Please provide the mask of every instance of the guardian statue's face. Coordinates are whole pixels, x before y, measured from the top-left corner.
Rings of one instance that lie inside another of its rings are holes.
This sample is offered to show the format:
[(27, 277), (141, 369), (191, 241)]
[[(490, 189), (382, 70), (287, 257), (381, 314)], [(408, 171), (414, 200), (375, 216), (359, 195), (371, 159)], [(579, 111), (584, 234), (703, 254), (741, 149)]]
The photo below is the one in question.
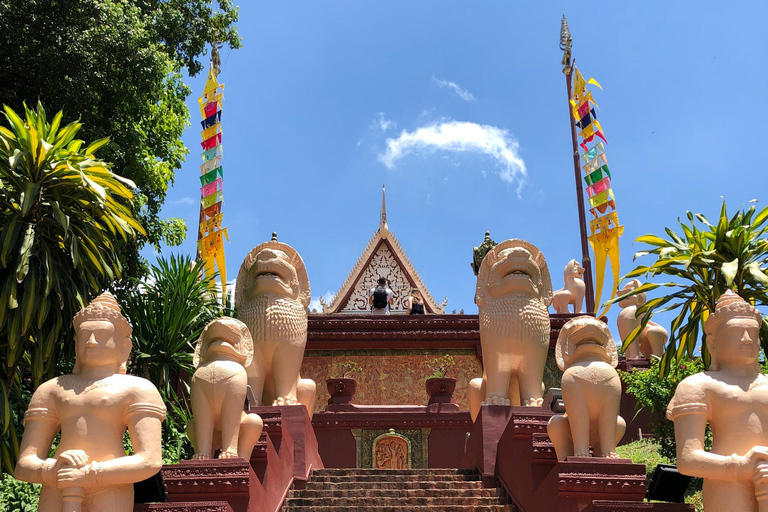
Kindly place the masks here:
[(130, 347), (125, 338), (115, 328), (114, 324), (107, 320), (88, 320), (81, 323), (76, 333), (76, 346), (78, 361), (81, 365), (89, 365), (120, 364), (127, 358)]
[(299, 282), (296, 270), (290, 262), (290, 258), (285, 252), (275, 249), (266, 248), (257, 254), (254, 262), (249, 272), (249, 277), (252, 285), (248, 288), (247, 295), (249, 299), (259, 294), (272, 293), (296, 300), (300, 292)]

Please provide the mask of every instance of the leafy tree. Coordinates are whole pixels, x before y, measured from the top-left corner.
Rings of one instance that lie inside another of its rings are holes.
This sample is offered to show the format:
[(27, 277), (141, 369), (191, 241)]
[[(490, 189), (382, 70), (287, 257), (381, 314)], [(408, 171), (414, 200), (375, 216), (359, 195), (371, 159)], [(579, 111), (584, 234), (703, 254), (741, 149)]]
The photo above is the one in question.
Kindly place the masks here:
[(33, 104), (40, 100), (47, 106), (65, 110), (68, 116), (80, 116), (83, 126), (83, 137), (89, 141), (108, 134), (111, 142), (103, 149), (103, 159), (113, 162), (119, 174), (136, 182), (138, 189), (132, 206), (147, 234), (120, 247), (127, 276), (141, 276), (145, 269), (138, 252), (143, 243), (177, 245), (184, 239), (186, 227), (181, 219), (164, 220), (158, 216), (169, 187), (187, 152), (180, 138), (183, 130), (189, 123), (190, 115), (184, 101), (191, 91), (182, 79), (182, 71), (194, 76), (204, 68), (200, 58), (208, 44), (216, 41), (237, 49), (241, 44), (234, 25), (239, 14), (230, 0), (218, 0), (218, 10), (214, 12), (211, 0), (180, 0), (171, 2), (162, 0), (0, 0), (0, 99), (18, 111), (24, 102)]
[(188, 386), (183, 377), (193, 375), (192, 356), (195, 344), (206, 324), (216, 318), (232, 312), (218, 301), (213, 275), (201, 278), (202, 264), (184, 256), (173, 256), (168, 260), (161, 258), (152, 266), (148, 277), (141, 285), (130, 290), (122, 301), (123, 312), (130, 320), (133, 326), (133, 350), (128, 372), (147, 378), (157, 386), (169, 409), (167, 429), (183, 432), (190, 416), (187, 406)]
[(4, 442), (0, 443), (3, 470), (11, 469), (18, 453), (18, 437), (9, 400), (21, 397), (22, 379), (30, 378), (34, 387), (53, 374), (64, 339), (71, 339), (71, 322), (74, 315), (100, 289), (99, 280), (113, 281), (122, 277), (123, 270), (116, 248), (115, 239), (127, 241), (145, 232), (121, 200), (131, 201), (135, 184), (109, 171), (110, 164), (96, 158), (93, 153), (108, 143), (108, 139), (99, 139), (84, 148), (84, 141), (75, 138), (82, 124), (75, 122), (60, 128), (63, 114), (60, 110), (49, 124), (42, 106), (39, 102), (35, 112), (25, 107), (24, 121), (10, 107), (3, 108), (10, 128), (0, 127), (0, 300), (0, 375), (0, 429)]
[[(746, 300), (758, 306), (768, 306), (768, 240), (767, 234), (768, 206), (757, 212), (754, 204), (744, 211), (740, 209), (729, 218), (724, 201), (717, 222), (712, 225), (702, 214), (687, 212), (688, 224), (679, 220), (682, 236), (666, 227), (668, 239), (649, 234), (636, 239), (653, 247), (636, 253), (635, 258), (648, 255), (656, 256), (656, 261), (650, 266), (640, 265), (623, 278), (669, 276), (674, 281), (663, 283), (646, 283), (632, 291), (607, 303), (618, 302), (624, 298), (664, 286), (675, 289), (671, 293), (648, 301), (636, 311), (638, 316), (645, 314), (641, 325), (624, 340), (623, 349), (628, 347), (655, 313), (679, 309), (677, 317), (671, 323), (670, 339), (659, 366), (661, 376), (667, 375), (672, 361), (693, 357), (700, 333), (702, 337), (702, 355), (705, 367), (709, 367), (710, 357), (706, 347), (706, 336), (703, 327), (708, 315), (715, 310), (716, 301), (727, 289), (732, 289)], [(768, 319), (764, 316), (759, 336), (764, 351), (768, 348)]]

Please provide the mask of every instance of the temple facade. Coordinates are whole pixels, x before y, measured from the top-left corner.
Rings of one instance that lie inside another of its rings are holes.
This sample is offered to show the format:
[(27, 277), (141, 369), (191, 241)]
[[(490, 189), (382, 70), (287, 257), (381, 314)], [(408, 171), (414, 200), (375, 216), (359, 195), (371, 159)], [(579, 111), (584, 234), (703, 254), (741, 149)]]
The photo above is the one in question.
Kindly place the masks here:
[[(322, 300), (323, 313), (310, 314), (307, 344), (301, 374), (316, 381), (318, 393), (315, 410), (320, 412), (326, 407), (329, 396), (326, 387), (326, 378), (341, 377), (341, 364), (350, 361), (356, 363), (363, 371), (354, 377), (358, 382), (354, 402), (361, 405), (426, 405), (428, 398), (425, 388), (425, 380), (432, 372), (428, 365), (438, 357), (450, 355), (456, 364), (447, 376), (457, 379), (454, 398), (461, 409), (467, 410), (466, 391), (470, 380), (482, 374), (479, 347), (479, 332), (476, 315), (445, 315), (446, 298), (438, 305), (387, 223), (385, 192), (382, 188), (382, 201), (379, 226), (329, 305)], [(371, 316), (367, 295), (382, 276), (395, 294), (390, 316)], [(427, 315), (406, 315), (405, 300), (414, 288), (420, 290)]]
[(425, 302), (425, 308), (428, 313), (444, 314), (447, 296), (441, 304), (437, 304), (407, 256), (394, 233), (390, 231), (387, 222), (385, 189), (382, 187), (382, 203), (379, 227), (373, 235), (352, 269), (330, 303), (326, 304), (321, 300), (324, 314), (357, 314), (369, 312), (368, 292), (375, 287), (378, 279), (382, 277), (386, 279), (389, 286), (394, 293), (394, 303), (391, 308), (391, 314), (402, 314), (406, 312), (404, 302), (414, 288), (419, 290)]

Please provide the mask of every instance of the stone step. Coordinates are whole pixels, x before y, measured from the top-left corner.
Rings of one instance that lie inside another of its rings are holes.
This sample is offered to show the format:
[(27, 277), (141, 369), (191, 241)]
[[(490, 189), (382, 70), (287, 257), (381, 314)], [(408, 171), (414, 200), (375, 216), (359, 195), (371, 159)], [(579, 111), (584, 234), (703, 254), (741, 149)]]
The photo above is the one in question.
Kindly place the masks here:
[(455, 482), (479, 481), (481, 477), (477, 474), (465, 474), (433, 475), (428, 473), (412, 474), (359, 474), (317, 475), (313, 473), (309, 481), (321, 483), (359, 483), (382, 482), (430, 481)]
[(473, 469), (440, 468), (432, 469), (384, 469), (362, 468), (330, 468), (326, 469), (317, 469), (313, 471), (313, 475), (323, 476), (348, 475), (418, 475), (422, 474), (441, 475), (476, 475), (477, 471)]
[(406, 498), (417, 497), (437, 497), (450, 496), (459, 499), (467, 497), (500, 497), (499, 490), (483, 488), (459, 489), (454, 487), (438, 489), (431, 488), (419, 489), (386, 489), (354, 488), (345, 488), (329, 490), (292, 490), (289, 494), (289, 498), (307, 498), (320, 499), (324, 498), (361, 497), (402, 497)]
[(354, 497), (332, 498), (288, 498), (285, 505), (289, 507), (310, 507), (314, 506), (333, 507), (340, 509), (348, 507), (372, 507), (383, 506), (398, 507), (431, 506), (435, 507), (456, 506), (490, 506), (499, 505), (505, 503), (497, 497), (466, 497), (462, 498), (452, 497), (411, 497), (398, 496), (394, 497)]
[(449, 505), (436, 507), (430, 506), (410, 506), (406, 508), (402, 506), (351, 506), (347, 507), (316, 505), (311, 506), (287, 506), (283, 509), (287, 511), (308, 512), (408, 512), (506, 512), (512, 512), (514, 509), (509, 505), (495, 505), (485, 506), (463, 505)]
[(408, 489), (432, 489), (436, 490), (451, 489), (483, 489), (482, 482), (478, 481), (407, 481), (385, 482), (381, 481), (375, 482), (356, 482), (352, 481), (340, 482), (317, 482), (312, 479), (306, 483), (306, 490), (326, 490), (337, 491), (358, 488), (389, 490)]

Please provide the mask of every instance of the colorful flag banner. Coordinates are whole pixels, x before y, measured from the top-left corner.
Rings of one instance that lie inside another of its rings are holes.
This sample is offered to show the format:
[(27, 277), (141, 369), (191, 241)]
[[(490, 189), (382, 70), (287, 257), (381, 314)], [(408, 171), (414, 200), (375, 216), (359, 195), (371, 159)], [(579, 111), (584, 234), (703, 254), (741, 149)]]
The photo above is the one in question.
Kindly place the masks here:
[(216, 203), (220, 203), (223, 199), (223, 192), (219, 191), (204, 197), (202, 197), (201, 202), (203, 208), (207, 208), (211, 206)]
[(602, 179), (606, 176), (610, 179), (610, 173), (607, 165), (598, 169), (584, 177), (584, 179), (587, 185), (591, 185), (596, 182)]
[(582, 158), (586, 161), (596, 158), (600, 154), (604, 154), (604, 146), (602, 142), (599, 142), (593, 147), (587, 151), (583, 155), (582, 153)]
[(215, 135), (223, 132), (221, 125), (217, 123), (206, 129), (201, 131), (201, 135), (204, 140), (209, 138)]
[(579, 119), (585, 115), (590, 112), (593, 107), (591, 105), (599, 109), (599, 107), (592, 97), (592, 92), (588, 92), (577, 100), (575, 99), (571, 99), (571, 103), (573, 110), (574, 118)]
[(219, 178), (208, 184), (201, 187), (201, 194), (204, 198), (212, 194), (217, 191), (221, 191), (222, 182), (222, 178)]
[(200, 176), (201, 186), (206, 185), (214, 181), (219, 177), (223, 177), (223, 168), (219, 167), (209, 172), (205, 173)]
[(201, 121), (201, 125), (203, 129), (208, 128), (213, 125), (220, 122), (221, 118), (221, 111), (217, 111), (217, 112)]
[[(624, 227), (618, 224), (618, 214), (614, 211), (604, 216), (590, 221), (590, 228), (591, 234), (588, 239), (595, 255), (595, 267), (603, 269), (603, 272), (596, 272), (595, 292), (597, 297), (601, 296), (603, 290), (607, 260), (610, 261), (614, 285), (609, 300), (615, 298), (620, 277), (620, 265), (619, 238), (623, 233)], [(597, 317), (604, 316), (611, 307), (607, 306)]]
[(212, 148), (208, 149), (201, 154), (203, 161), (209, 161), (215, 157), (223, 155), (223, 149), (220, 144)]
[(591, 124), (592, 120), (597, 118), (594, 107), (589, 112), (578, 121), (576, 122), (576, 126), (582, 129)]
[(227, 228), (222, 227), (223, 217), (222, 211), (223, 193), (223, 169), (221, 164), (223, 152), (222, 143), (223, 128), (221, 124), (223, 93), (224, 85), (218, 83), (217, 77), (218, 69), (214, 64), (217, 59), (213, 59), (203, 94), (198, 101), (202, 117), (201, 146), (204, 150), (201, 155), (203, 163), (200, 167), (201, 198), (200, 203), (200, 219), (198, 229), (198, 258), (203, 262), (203, 271), (206, 276), (213, 276), (218, 269), (223, 291), (226, 292), (226, 273), (224, 251), (224, 239), (228, 240)]
[(204, 236), (208, 234), (208, 232), (213, 231), (221, 227), (221, 223), (223, 215), (220, 213), (210, 218), (205, 220), (200, 223), (200, 231)]
[(217, 156), (208, 160), (200, 166), (201, 174), (204, 174), (212, 170), (221, 166), (221, 156)]
[(210, 207), (203, 209), (202, 213), (205, 219), (206, 218), (210, 218), (217, 215), (221, 213), (221, 209), (222, 203), (216, 203)]
[(227, 228), (222, 228), (198, 240), (197, 248), (199, 253), (203, 255), (202, 259), (204, 267), (204, 274), (209, 276), (214, 275), (217, 266), (219, 270), (219, 275), (222, 285), (222, 287), (225, 291), (226, 278), (225, 255), (223, 242), (225, 238), (229, 242)]
[(597, 169), (607, 165), (607, 159), (605, 154), (601, 154), (589, 161), (583, 166), (584, 172), (590, 173)]
[(222, 135), (220, 133), (209, 138), (204, 140), (201, 145), (204, 150), (208, 150), (213, 148), (216, 146), (221, 144), (221, 139)]
[[(608, 167), (604, 144), (607, 143), (603, 128), (597, 120), (595, 109), (600, 109), (586, 86), (593, 85), (601, 89), (601, 85), (593, 78), (586, 79), (574, 66), (573, 81), (573, 96), (570, 101), (576, 126), (580, 129), (578, 135), (581, 140), (579, 144), (582, 150), (584, 178), (590, 211), (594, 217), (590, 222), (590, 235), (588, 239), (595, 255), (595, 313), (597, 314), (601, 299), (607, 265), (610, 261), (614, 281), (611, 298), (615, 297), (620, 278), (619, 257), (619, 238), (623, 232), (623, 226), (619, 225), (614, 193), (612, 187), (612, 177)], [(598, 316), (604, 316), (611, 306), (607, 306)]]
[(584, 92), (585, 88), (587, 84), (592, 84), (596, 86), (602, 90), (602, 88), (598, 82), (592, 77), (585, 81), (578, 69), (574, 67), (574, 90), (575, 96), (582, 96)]
[(606, 191), (610, 188), (610, 178), (606, 177), (594, 183), (587, 188), (587, 192), (590, 198)]

